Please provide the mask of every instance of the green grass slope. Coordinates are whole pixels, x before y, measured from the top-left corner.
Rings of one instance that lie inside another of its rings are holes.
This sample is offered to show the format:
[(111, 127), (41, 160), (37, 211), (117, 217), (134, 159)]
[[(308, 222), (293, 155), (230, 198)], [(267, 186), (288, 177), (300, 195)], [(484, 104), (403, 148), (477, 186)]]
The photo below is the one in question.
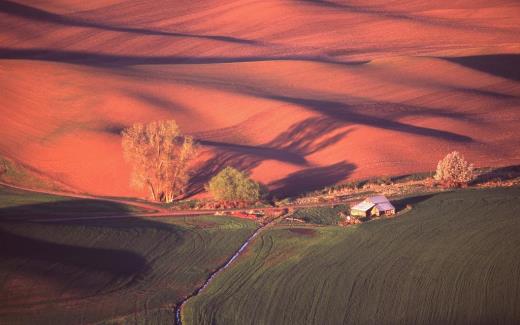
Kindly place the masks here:
[(409, 199), (415, 203), (413, 210), (393, 219), (375, 221), (349, 228), (297, 226), (279, 226), (262, 233), (243, 256), (228, 270), (224, 272), (201, 294), (188, 302), (183, 315), (186, 324), (511, 324), (520, 322), (520, 212), (520, 188), (481, 190), (464, 190)]
[(104, 200), (90, 199), (80, 199), (72, 197), (54, 195), (36, 192), (21, 190), (10, 187), (0, 185), (0, 219), (7, 220), (16, 220), (60, 218), (66, 218), (82, 216), (132, 215), (130, 214), (149, 212), (143, 208)]
[[(227, 260), (242, 243), (257, 227), (252, 221), (223, 217), (200, 217), (145, 219), (132, 217), (117, 219), (99, 219), (72, 221), (62, 220), (51, 222), (36, 218), (29, 221), (31, 213), (42, 211), (48, 216), (53, 210), (58, 215), (73, 215), (73, 207), (79, 214), (88, 211), (106, 211), (106, 207), (93, 205), (82, 208), (83, 200), (73, 200), (63, 201), (64, 198), (36, 194), (31, 197), (24, 192), (9, 191), (6, 195), (4, 189), (0, 201), (0, 324), (46, 324), (115, 323), (173, 323), (173, 306), (189, 294), (207, 278), (211, 272)], [(21, 211), (28, 217), (12, 220), (4, 216)]]
[(345, 205), (338, 205), (333, 207), (315, 207), (299, 209), (293, 214), (293, 218), (300, 219), (308, 223), (326, 225), (337, 225), (340, 220), (339, 212), (349, 213), (348, 207)]

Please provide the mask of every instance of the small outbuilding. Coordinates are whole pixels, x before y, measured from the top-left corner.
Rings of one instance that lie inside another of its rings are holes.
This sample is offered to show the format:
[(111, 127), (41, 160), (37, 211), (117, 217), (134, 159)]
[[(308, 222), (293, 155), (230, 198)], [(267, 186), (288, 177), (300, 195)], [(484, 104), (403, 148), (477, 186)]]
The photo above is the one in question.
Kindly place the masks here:
[(351, 215), (359, 217), (380, 216), (384, 215), (389, 216), (395, 214), (395, 208), (390, 202), (384, 195), (378, 195), (376, 196), (372, 196), (367, 198), (363, 201), (357, 204), (351, 208)]

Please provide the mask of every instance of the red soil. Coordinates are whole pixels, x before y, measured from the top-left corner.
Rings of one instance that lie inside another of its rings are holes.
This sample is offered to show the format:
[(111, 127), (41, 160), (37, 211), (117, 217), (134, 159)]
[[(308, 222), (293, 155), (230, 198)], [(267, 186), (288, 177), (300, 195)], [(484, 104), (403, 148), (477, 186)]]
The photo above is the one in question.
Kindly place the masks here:
[(249, 170), (253, 177), (270, 185), (279, 194), (309, 190), (353, 178), (407, 173), (434, 169), (437, 160), (451, 150), (460, 150), (479, 167), (518, 164), (520, 160), (519, 112), (520, 104), (520, 3), (514, 0), (406, 1), (228, 1), (186, 1), (173, 4), (169, 1), (7, 1), (0, 6), (0, 154), (24, 163), (79, 190), (102, 195), (145, 195), (129, 187), (129, 167), (123, 161), (119, 131), (133, 122), (175, 118), (184, 131), (200, 139), (204, 149), (191, 191), (196, 192), (207, 179), (226, 164)]

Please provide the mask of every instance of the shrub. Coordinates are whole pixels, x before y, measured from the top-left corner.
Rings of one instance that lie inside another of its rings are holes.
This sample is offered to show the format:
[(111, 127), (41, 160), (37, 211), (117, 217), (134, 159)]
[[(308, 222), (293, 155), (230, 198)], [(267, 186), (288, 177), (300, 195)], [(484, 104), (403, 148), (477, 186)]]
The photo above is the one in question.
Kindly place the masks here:
[(439, 181), (450, 187), (465, 185), (469, 183), (474, 177), (474, 167), (465, 160), (463, 155), (456, 151), (450, 153), (440, 161), (438, 163), (435, 176), (434, 175), (435, 180)]
[(207, 189), (216, 199), (226, 201), (244, 201), (251, 202), (258, 201), (263, 195), (265, 190), (261, 184), (250, 179), (246, 174), (231, 167), (226, 167), (210, 180)]

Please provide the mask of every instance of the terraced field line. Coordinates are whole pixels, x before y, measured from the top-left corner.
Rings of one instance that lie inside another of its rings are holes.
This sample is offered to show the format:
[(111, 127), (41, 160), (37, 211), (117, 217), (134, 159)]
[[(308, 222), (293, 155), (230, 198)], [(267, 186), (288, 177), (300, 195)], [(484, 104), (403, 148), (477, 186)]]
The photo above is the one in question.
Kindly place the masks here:
[(209, 286), (209, 285), (216, 277), (219, 274), (229, 267), (240, 255), (255, 238), (259, 234), (264, 230), (272, 225), (288, 216), (288, 214), (284, 214), (274, 219), (265, 225), (261, 226), (249, 237), (246, 240), (239, 248), (231, 257), (227, 262), (211, 274), (205, 282), (190, 295), (188, 296), (177, 305), (174, 310), (175, 316), (175, 325), (182, 325), (182, 309), (188, 300), (196, 296)]

